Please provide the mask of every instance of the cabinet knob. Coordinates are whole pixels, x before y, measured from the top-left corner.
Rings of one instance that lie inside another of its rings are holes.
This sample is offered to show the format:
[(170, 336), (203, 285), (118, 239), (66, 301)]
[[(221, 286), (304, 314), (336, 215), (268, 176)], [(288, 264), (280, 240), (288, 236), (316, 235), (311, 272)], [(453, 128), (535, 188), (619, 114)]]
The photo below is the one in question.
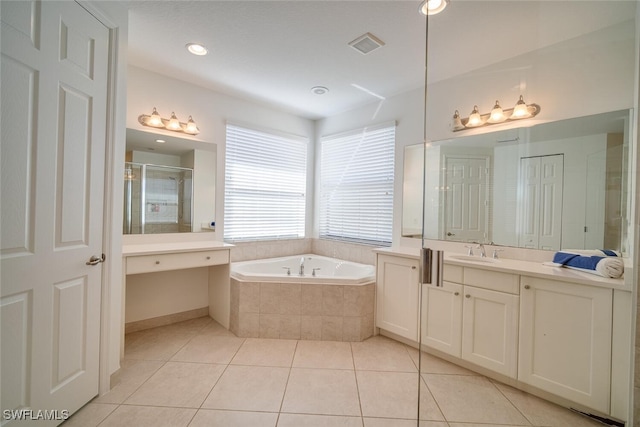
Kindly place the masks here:
[(530, 289), (530, 285), (524, 285), (524, 289), (528, 289), (526, 290)]
[(207, 256), (206, 259), (209, 260), (212, 258), (209, 256)]
[(459, 292), (454, 292), (454, 295), (457, 296), (459, 295)]
[(416, 269), (416, 266), (412, 266), (411, 269), (414, 270)]
[(155, 263), (156, 265), (160, 264), (160, 261), (155, 261)]
[(470, 294), (466, 294), (465, 297), (467, 298), (471, 298), (471, 295)]

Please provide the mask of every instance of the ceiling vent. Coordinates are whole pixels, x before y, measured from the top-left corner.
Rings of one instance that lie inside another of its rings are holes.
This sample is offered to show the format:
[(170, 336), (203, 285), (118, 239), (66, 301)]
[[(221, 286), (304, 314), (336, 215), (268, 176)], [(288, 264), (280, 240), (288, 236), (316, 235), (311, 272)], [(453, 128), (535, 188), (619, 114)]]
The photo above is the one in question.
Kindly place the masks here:
[(352, 41), (348, 44), (353, 48), (363, 54), (367, 54), (380, 47), (385, 45), (385, 43), (370, 33), (366, 33)]

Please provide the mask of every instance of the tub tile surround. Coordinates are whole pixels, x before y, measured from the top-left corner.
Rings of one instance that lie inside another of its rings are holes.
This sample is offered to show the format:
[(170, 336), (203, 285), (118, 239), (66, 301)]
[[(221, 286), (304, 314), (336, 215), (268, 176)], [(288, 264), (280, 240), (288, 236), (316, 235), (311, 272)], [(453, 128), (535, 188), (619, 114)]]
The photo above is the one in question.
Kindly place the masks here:
[[(359, 343), (248, 338), (238, 338), (208, 317), (199, 319), (132, 333), (126, 336), (127, 355), (136, 355), (129, 346), (135, 343), (161, 341), (176, 350), (169, 352), (160, 347), (149, 349), (142, 360), (125, 357), (122, 370), (117, 374), (112, 391), (92, 401), (62, 425), (66, 427), (116, 426), (120, 427), (171, 426), (282, 427), (298, 426), (319, 427), (369, 427), (416, 426), (418, 383), (421, 391), (420, 427), (505, 426), (594, 427), (601, 424), (561, 407), (423, 353), (421, 379), (417, 375), (417, 350), (385, 337), (378, 336)], [(230, 350), (240, 344), (230, 360), (203, 361), (202, 357), (206, 342), (213, 350), (218, 344)], [(221, 337), (234, 339), (224, 345), (214, 343)]]
[(313, 238), (304, 238), (302, 239), (291, 239), (272, 241), (238, 242), (234, 244), (235, 246), (231, 253), (231, 262), (236, 262), (260, 259), (275, 258), (309, 253), (364, 264), (375, 265), (375, 253), (372, 251), (377, 247), (367, 245), (348, 243), (339, 241)]
[(344, 285), (326, 285), (291, 283), (264, 283), (246, 282), (231, 278), (231, 308), (230, 331), (241, 337), (294, 339), (336, 341), (361, 341), (374, 334), (374, 314), (375, 283), (354, 286)]

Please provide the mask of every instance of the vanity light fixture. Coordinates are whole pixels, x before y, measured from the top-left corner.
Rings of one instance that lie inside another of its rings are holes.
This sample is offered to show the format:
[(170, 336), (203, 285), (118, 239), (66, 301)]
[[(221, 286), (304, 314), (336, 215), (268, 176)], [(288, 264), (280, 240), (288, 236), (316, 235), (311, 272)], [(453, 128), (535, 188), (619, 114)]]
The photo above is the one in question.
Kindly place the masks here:
[(139, 123), (145, 126), (148, 126), (156, 128), (161, 128), (177, 132), (180, 132), (192, 135), (196, 135), (200, 132), (191, 115), (186, 123), (180, 122), (173, 111), (169, 119), (162, 118), (154, 107), (151, 115), (142, 114), (138, 118)]
[(424, 15), (434, 15), (441, 12), (445, 9), (449, 2), (449, 0), (425, 0), (420, 4), (419, 11)]
[(486, 114), (481, 114), (476, 104), (468, 118), (461, 118), (458, 110), (455, 111), (451, 125), (451, 129), (455, 132), (471, 128), (496, 124), (528, 118), (534, 117), (539, 113), (541, 109), (539, 105), (534, 103), (530, 104), (526, 104), (521, 94), (514, 108), (508, 109), (502, 109), (497, 99), (491, 112)]

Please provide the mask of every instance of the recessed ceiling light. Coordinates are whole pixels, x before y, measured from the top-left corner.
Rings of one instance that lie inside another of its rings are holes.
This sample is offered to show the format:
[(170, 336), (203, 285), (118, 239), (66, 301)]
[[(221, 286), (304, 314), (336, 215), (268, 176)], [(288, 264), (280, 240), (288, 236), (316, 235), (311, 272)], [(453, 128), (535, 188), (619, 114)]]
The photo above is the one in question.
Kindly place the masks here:
[(165, 143), (166, 143), (166, 140), (160, 139), (156, 139), (155, 142), (157, 143), (162, 143), (160, 144)]
[(328, 88), (321, 86), (315, 86), (311, 88), (311, 91), (313, 94), (320, 95), (326, 94), (329, 90)]
[(186, 45), (187, 50), (191, 53), (195, 55), (201, 56), (206, 55), (208, 51), (206, 47), (200, 44), (196, 43), (190, 43)]

